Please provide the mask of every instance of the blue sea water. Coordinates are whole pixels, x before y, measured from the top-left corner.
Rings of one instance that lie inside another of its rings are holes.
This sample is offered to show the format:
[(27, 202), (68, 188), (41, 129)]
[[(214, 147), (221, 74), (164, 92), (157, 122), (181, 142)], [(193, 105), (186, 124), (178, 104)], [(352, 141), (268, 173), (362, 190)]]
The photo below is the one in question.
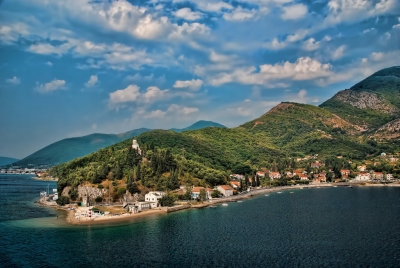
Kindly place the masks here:
[(124, 223), (89, 226), (69, 226), (61, 219), (66, 213), (41, 207), (34, 202), (49, 183), (51, 188), (55, 188), (55, 182), (34, 181), (30, 176), (22, 175), (0, 176), (0, 267), (204, 267), (400, 267), (400, 189), (391, 187), (329, 188), (294, 190), (292, 195), (289, 191), (258, 196), (240, 203), (231, 203), (226, 207), (196, 209), (177, 212), (165, 215), (157, 215), (143, 219), (128, 221)]

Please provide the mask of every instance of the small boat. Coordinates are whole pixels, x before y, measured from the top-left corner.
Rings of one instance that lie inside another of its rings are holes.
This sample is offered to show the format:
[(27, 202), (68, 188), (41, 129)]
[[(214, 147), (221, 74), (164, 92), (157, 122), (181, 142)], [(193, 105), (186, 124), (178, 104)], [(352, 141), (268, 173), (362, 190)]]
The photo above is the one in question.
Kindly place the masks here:
[(269, 194), (265, 194), (265, 196), (269, 196)]
[(335, 188), (338, 186), (333, 186)]
[(349, 185), (348, 188), (353, 188), (353, 186)]
[(276, 193), (281, 194), (283, 192), (278, 192)]
[(216, 206), (214, 205), (210, 206), (208, 207), (210, 208), (216, 208)]
[(242, 200), (238, 200), (237, 203), (242, 203), (243, 201)]
[(228, 206), (228, 204), (226, 203), (222, 203), (222, 206)]
[(295, 192), (290, 192), (290, 194), (293, 194)]

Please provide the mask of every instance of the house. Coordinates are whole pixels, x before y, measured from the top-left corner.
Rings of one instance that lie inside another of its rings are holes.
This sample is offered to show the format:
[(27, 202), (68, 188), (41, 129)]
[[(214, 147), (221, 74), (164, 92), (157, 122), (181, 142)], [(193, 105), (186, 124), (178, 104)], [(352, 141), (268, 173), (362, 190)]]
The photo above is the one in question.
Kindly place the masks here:
[(360, 173), (356, 176), (355, 180), (360, 181), (367, 181), (371, 179), (370, 176), (370, 174), (366, 172), (362, 172)]
[(318, 162), (320, 161), (315, 161), (317, 162), (312, 162), (311, 164), (311, 168), (319, 168), (323, 166), (325, 164)]
[(141, 212), (141, 211), (150, 209), (155, 207), (154, 204), (156, 203), (152, 202), (135, 202), (132, 204), (128, 204), (126, 208), (127, 211), (130, 212), (136, 213)]
[(373, 174), (373, 178), (377, 180), (381, 180), (384, 179), (383, 173), (381, 172), (374, 172)]
[(278, 172), (271, 172), (270, 171), (269, 176), (271, 180), (275, 179), (279, 179), (281, 178), (281, 174)]
[(366, 166), (364, 165), (360, 166), (357, 167), (358, 170), (363, 172), (366, 171)]
[(233, 195), (233, 188), (231, 186), (227, 185), (221, 185), (217, 187), (218, 188), (216, 189), (222, 193), (224, 197), (228, 197)]
[(265, 172), (261, 171), (257, 171), (256, 175), (260, 177), (265, 177)]
[(324, 175), (320, 175), (318, 178), (320, 182), (326, 182), (326, 176)]
[(203, 187), (193, 187), (192, 190), (192, 197), (193, 199), (197, 199), (199, 197), (200, 193), (200, 192), (203, 188), (205, 191), (205, 188)]
[(231, 177), (238, 180), (242, 179), (243, 181), (245, 178), (245, 176), (241, 174), (231, 174), (230, 177)]
[(309, 180), (308, 176), (302, 173), (296, 173), (296, 174), (299, 178), (301, 180)]
[(394, 178), (392, 174), (386, 174), (385, 179), (388, 180), (393, 180)]
[(342, 176), (346, 176), (344, 175), (349, 176), (350, 174), (350, 170), (346, 170), (342, 169), (343, 170), (340, 170)]
[(165, 193), (160, 191), (151, 191), (145, 195), (145, 200), (146, 202), (150, 202), (152, 203), (151, 206), (152, 208), (160, 206), (159, 205), (158, 200), (162, 198), (163, 197)]
[(236, 181), (231, 181), (230, 183), (233, 188), (233, 189), (237, 189), (240, 188), (240, 182)]
[(289, 171), (288, 170), (285, 174), (290, 178), (292, 178), (295, 174)]

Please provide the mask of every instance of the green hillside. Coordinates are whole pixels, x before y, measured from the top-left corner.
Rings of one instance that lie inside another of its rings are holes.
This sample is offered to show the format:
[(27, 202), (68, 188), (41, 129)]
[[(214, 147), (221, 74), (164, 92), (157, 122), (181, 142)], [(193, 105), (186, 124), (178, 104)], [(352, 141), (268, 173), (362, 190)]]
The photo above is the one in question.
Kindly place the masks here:
[(371, 133), (375, 131), (380, 127), (385, 124), (400, 117), (400, 67), (397, 66), (381, 70), (368, 77), (350, 88), (339, 92), (330, 99), (320, 105), (320, 107), (324, 108), (336, 114), (345, 120), (362, 128), (367, 133)]
[[(151, 130), (146, 128), (141, 128), (119, 134), (93, 134), (81, 137), (70, 138), (59, 141), (49, 145), (30, 155), (14, 163), (14, 165), (25, 167), (29, 165), (37, 166), (41, 165), (50, 166), (70, 161), (75, 158), (82, 157), (100, 149), (125, 140)], [(210, 121), (199, 121), (188, 127), (181, 129), (172, 129), (176, 132), (182, 132), (186, 130), (193, 130), (208, 127), (224, 127), (223, 125)]]

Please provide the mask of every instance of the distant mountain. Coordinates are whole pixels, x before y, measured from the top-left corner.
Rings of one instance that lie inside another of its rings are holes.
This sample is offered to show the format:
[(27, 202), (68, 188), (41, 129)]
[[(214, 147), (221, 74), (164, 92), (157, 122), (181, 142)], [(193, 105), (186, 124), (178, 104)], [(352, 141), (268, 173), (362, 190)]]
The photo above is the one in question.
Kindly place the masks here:
[(191, 130), (196, 130), (205, 128), (209, 127), (226, 128), (225, 126), (215, 122), (209, 121), (201, 120), (197, 122), (188, 127), (180, 129), (173, 128), (169, 130), (171, 130), (175, 132), (180, 133), (184, 131)]
[(10, 164), (19, 160), (19, 159), (12, 158), (6, 157), (4, 157), (0, 156), (0, 166), (4, 166)]
[[(41, 165), (51, 166), (69, 161), (75, 158), (87, 155), (100, 149), (136, 136), (137, 136), (152, 129), (141, 128), (119, 134), (101, 134), (97, 133), (81, 137), (77, 137), (64, 139), (49, 145), (30, 155), (14, 163), (14, 165), (26, 167), (24, 166), (32, 165), (36, 166)], [(180, 129), (171, 129), (176, 132), (181, 132), (187, 130), (192, 130), (207, 127), (224, 127), (223, 125), (209, 121), (199, 121), (194, 124), (186, 128)]]
[(339, 92), (334, 96), (320, 105), (320, 107), (324, 108), (339, 116), (350, 123), (358, 126), (367, 134), (372, 134), (389, 122), (400, 118), (400, 66), (396, 66), (381, 70), (368, 77), (350, 88)]

